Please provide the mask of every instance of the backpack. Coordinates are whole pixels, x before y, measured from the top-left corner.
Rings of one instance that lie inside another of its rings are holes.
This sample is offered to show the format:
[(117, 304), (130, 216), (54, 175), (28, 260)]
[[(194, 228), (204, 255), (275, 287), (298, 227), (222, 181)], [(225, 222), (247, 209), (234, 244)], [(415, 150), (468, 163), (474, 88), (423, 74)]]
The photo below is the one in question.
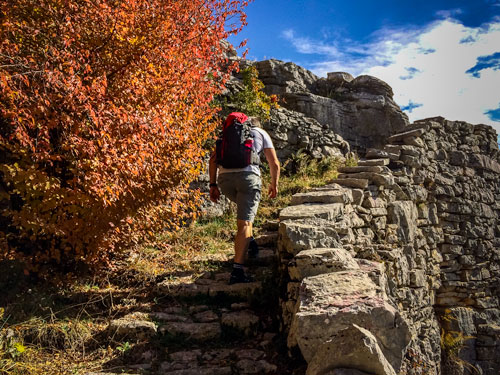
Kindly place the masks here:
[(216, 154), (217, 164), (225, 168), (243, 168), (252, 164), (256, 165), (260, 165), (260, 156), (253, 150), (254, 138), (251, 131), (252, 127), (245, 114), (237, 112), (232, 112), (226, 119), (223, 126), (222, 134), (216, 142)]

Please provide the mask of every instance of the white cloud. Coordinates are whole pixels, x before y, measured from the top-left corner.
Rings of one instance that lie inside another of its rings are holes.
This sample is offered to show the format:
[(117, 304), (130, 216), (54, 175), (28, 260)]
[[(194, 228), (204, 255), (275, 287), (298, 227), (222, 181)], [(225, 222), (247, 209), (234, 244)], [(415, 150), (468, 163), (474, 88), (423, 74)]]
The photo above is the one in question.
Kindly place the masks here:
[(479, 56), (488, 56), (500, 51), (500, 19), (495, 19), (491, 23), (475, 28), (468, 27), (450, 18), (434, 22), (421, 29), (382, 29), (372, 35), (372, 42), (365, 44), (354, 43), (350, 41), (338, 41), (331, 45), (296, 36), (294, 32), (284, 35), (301, 52), (311, 54), (320, 54), (326, 56), (323, 62), (310, 64), (309, 68), (317, 75), (325, 76), (327, 72), (338, 71), (346, 71), (354, 75), (367, 74), (375, 76), (387, 82), (393, 88), (395, 101), (403, 107), (413, 103), (412, 112), (407, 111), (411, 121), (432, 116), (442, 116), (452, 120), (461, 120), (473, 123), (485, 123), (493, 126), (500, 135), (500, 122), (493, 121), (484, 113), (488, 110), (497, 109), (500, 105), (500, 70), (495, 70), (491, 67), (481, 70), (479, 79), (465, 72), (475, 66)]

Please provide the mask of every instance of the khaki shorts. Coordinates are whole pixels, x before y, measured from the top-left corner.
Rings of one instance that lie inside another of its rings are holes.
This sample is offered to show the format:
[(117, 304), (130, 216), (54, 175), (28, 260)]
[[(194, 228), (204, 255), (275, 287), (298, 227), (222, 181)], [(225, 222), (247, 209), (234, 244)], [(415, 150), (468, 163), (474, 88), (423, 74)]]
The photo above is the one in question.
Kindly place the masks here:
[(219, 174), (218, 179), (218, 184), (222, 193), (230, 200), (237, 204), (237, 219), (246, 221), (253, 222), (256, 215), (261, 196), (261, 177), (251, 172), (230, 172), (228, 173)]

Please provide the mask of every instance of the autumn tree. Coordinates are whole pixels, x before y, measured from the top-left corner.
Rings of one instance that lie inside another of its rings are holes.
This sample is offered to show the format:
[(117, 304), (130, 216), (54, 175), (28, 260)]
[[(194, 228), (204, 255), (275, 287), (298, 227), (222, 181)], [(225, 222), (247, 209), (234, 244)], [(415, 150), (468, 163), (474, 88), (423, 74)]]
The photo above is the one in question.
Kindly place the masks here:
[(213, 132), (216, 125), (212, 119), (217, 109), (209, 105), (214, 96), (219, 94), (235, 65), (225, 60), (223, 39), (238, 32), (245, 23), (244, 8), (248, 1), (218, 0), (11, 0), (0, 5), (0, 206), (0, 259), (19, 259), (35, 272), (48, 263), (71, 265), (82, 261), (88, 264), (102, 264), (113, 252), (149, 236), (159, 229), (178, 226), (184, 216), (195, 209), (195, 198), (187, 187), (200, 171), (203, 152), (200, 146)]

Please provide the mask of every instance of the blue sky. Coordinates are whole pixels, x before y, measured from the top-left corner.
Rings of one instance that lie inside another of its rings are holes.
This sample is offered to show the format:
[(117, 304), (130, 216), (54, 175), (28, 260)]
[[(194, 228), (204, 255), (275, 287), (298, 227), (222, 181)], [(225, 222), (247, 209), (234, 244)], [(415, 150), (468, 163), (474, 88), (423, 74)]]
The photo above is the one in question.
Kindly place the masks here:
[(448, 1), (380, 0), (376, 1), (360, 0), (347, 1), (335, 0), (254, 0), (247, 9), (248, 25), (237, 38), (230, 40), (236, 45), (242, 39), (248, 39), (248, 59), (259, 60), (273, 58), (294, 62), (312, 71), (319, 76), (326, 76), (326, 72), (345, 71), (355, 76), (369, 74), (382, 79), (393, 87), (395, 100), (409, 116), (411, 121), (427, 117), (440, 115), (452, 120), (461, 120), (492, 125), (500, 135), (500, 0)]

